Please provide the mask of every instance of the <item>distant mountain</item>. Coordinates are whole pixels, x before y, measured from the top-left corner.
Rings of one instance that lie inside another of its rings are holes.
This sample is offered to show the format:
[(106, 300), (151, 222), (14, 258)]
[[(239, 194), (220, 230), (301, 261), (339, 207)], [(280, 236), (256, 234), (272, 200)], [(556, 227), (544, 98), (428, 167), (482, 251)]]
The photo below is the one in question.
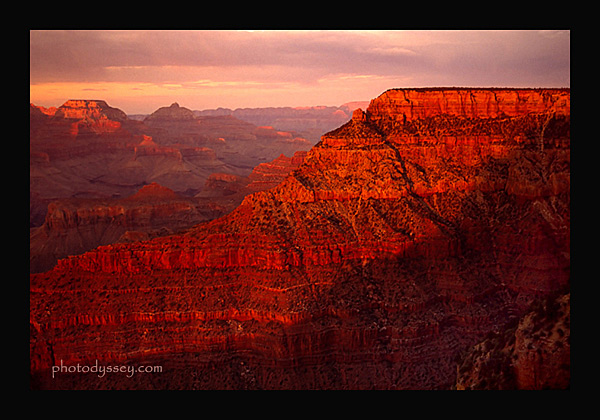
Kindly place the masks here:
[(241, 108), (233, 110), (226, 108), (211, 109), (193, 112), (198, 116), (225, 116), (229, 115), (244, 121), (260, 126), (269, 126), (279, 130), (297, 131), (314, 144), (319, 141), (321, 135), (341, 125), (350, 119), (355, 108), (366, 108), (370, 102), (362, 102), (350, 102), (337, 107), (333, 106), (287, 107)]
[(260, 127), (232, 116), (196, 116), (192, 111), (177, 104), (160, 108), (142, 119), (130, 119), (123, 111), (108, 105), (104, 100), (70, 100), (57, 108), (45, 108), (30, 104), (30, 226), (39, 226), (44, 220), (48, 204), (53, 200), (69, 198), (112, 198), (129, 196), (145, 185), (155, 182), (186, 196), (192, 196), (203, 190), (208, 177), (215, 172), (226, 173), (247, 177), (258, 164), (272, 161), (282, 154), (291, 156), (297, 151), (308, 151), (312, 144), (297, 132), (277, 130), (271, 127)]
[[(370, 101), (355, 101), (336, 106), (281, 107), (243, 108), (232, 109), (220, 107), (215, 109), (193, 110), (194, 115), (198, 117), (218, 117), (231, 116), (258, 126), (265, 126), (272, 127), (277, 130), (295, 131), (314, 144), (319, 141), (321, 135), (336, 128), (350, 119), (354, 110), (358, 108), (366, 109)], [(150, 115), (146, 114), (129, 114), (129, 119), (143, 121)]]

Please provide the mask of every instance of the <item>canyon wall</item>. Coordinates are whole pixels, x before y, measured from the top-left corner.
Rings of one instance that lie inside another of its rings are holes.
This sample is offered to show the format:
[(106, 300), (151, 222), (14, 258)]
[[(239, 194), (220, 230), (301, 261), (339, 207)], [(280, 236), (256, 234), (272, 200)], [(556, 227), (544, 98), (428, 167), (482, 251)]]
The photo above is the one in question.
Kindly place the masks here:
[[(52, 271), (30, 276), (31, 380), (37, 388), (214, 389), (451, 389), (457, 382), (457, 359), (491, 333), (519, 320), (536, 299), (570, 288), (570, 90), (542, 89), (393, 89), (372, 100), (366, 111), (355, 111), (350, 122), (325, 135), (277, 187), (247, 196), (239, 207), (224, 217), (198, 225), (182, 234), (131, 243), (103, 246), (76, 257), (61, 259)], [(50, 377), (53, 364), (92, 364), (96, 359), (106, 364), (159, 364), (163, 373), (128, 378), (118, 374), (99, 379), (89, 374), (66, 374)], [(536, 372), (548, 368), (536, 359)]]
[(565, 294), (551, 295), (534, 303), (529, 312), (502, 331), (490, 333), (481, 343), (473, 347), (461, 360), (457, 370), (457, 381), (456, 388), (460, 390), (507, 390), (514, 389), (533, 390), (570, 389), (570, 293)]
[(269, 162), (282, 154), (293, 155), (296, 151), (309, 149), (311, 144), (296, 133), (279, 131), (269, 127), (258, 127), (230, 116), (196, 117), (191, 110), (181, 107), (175, 103), (168, 107), (162, 107), (141, 121), (128, 118), (123, 111), (112, 107), (102, 100), (70, 100), (57, 108), (43, 108), (30, 103), (30, 227), (39, 227), (44, 221), (48, 205), (55, 200), (78, 198), (111, 199), (130, 196), (144, 186), (156, 182), (184, 196), (194, 196), (203, 190), (205, 183), (212, 173), (218, 172), (243, 177), (247, 177), (258, 164)]
[(350, 118), (354, 109), (368, 106), (369, 102), (356, 101), (344, 104), (338, 107), (332, 106), (286, 107), (246, 108), (231, 109), (223, 108), (194, 111), (196, 116), (231, 116), (258, 126), (269, 126), (279, 130), (296, 132), (314, 144), (319, 141), (322, 134), (332, 130), (347, 122)]
[(145, 186), (132, 196), (121, 199), (64, 199), (51, 202), (43, 225), (30, 231), (30, 273), (46, 271), (53, 267), (59, 259), (83, 253), (99, 246), (113, 243), (130, 238), (149, 238), (171, 234), (207, 220), (211, 220), (223, 215), (232, 210), (232, 206), (221, 200), (209, 199), (197, 199), (180, 196), (167, 188), (154, 183)]
[[(302, 163), (306, 153), (301, 151), (288, 158), (282, 154), (272, 162), (259, 164), (248, 177), (243, 177), (225, 173), (210, 174), (202, 192), (193, 197), (184, 197), (156, 183), (147, 184), (134, 194), (126, 198), (71, 198), (51, 201), (42, 226), (30, 229), (30, 273), (37, 273), (51, 269), (59, 259), (80, 254), (102, 245), (106, 245), (121, 241), (128, 241), (151, 238), (175, 233), (199, 223), (225, 215), (239, 205), (247, 194), (276, 187), (292, 171)], [(136, 157), (158, 154), (164, 155), (164, 146), (157, 146), (148, 137), (136, 151)], [(201, 154), (212, 153), (200, 148), (172, 150), (180, 156), (195, 153)]]

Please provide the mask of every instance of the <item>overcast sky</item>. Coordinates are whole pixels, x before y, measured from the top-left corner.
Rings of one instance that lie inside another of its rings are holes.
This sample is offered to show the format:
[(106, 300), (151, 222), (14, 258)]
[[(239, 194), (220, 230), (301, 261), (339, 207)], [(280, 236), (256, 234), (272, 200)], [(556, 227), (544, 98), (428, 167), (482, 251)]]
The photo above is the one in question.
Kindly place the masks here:
[(61, 31), (30, 31), (30, 102), (44, 106), (59, 106), (69, 99), (102, 99), (130, 114), (149, 113), (174, 102), (191, 109), (287, 106), (341, 105), (346, 102), (370, 100), (388, 89), (398, 87), (454, 86), (473, 87), (570, 87), (570, 32), (562, 30), (492, 31), (280, 31)]

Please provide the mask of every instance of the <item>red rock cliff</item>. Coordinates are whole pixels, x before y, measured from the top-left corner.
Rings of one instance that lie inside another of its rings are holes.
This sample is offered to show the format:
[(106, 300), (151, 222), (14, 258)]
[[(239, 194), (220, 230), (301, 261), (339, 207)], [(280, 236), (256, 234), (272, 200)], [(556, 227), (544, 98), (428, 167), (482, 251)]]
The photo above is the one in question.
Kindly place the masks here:
[[(241, 206), (227, 216), (196, 227), (185, 234), (129, 244), (100, 247), (81, 256), (62, 260), (53, 271), (31, 276), (31, 367), (35, 385), (41, 388), (94, 388), (285, 389), (445, 389), (455, 385), (457, 356), (525, 311), (533, 299), (570, 286), (570, 181), (570, 95), (569, 90), (399, 89), (388, 91), (372, 101), (366, 112), (356, 112), (347, 124), (323, 136), (298, 168), (276, 188), (247, 196)], [(49, 378), (50, 367), (57, 363), (86, 363), (99, 359), (107, 363), (164, 364), (164, 376), (111, 377), (109, 384), (81, 374)]]
[(68, 100), (54, 112), (54, 116), (62, 118), (84, 120), (92, 119), (93, 120), (102, 120), (123, 121), (127, 119), (126, 113), (116, 108), (110, 107), (104, 100)]
[(553, 113), (557, 115), (570, 115), (570, 91), (563, 89), (465, 89), (443, 88), (431, 89), (391, 89), (372, 101), (369, 107), (370, 120), (389, 119), (407, 121), (416, 120), (434, 116), (445, 115), (464, 118), (476, 119), (480, 118), (515, 117), (538, 113)]
[(30, 272), (45, 271), (53, 267), (58, 259), (83, 253), (100, 245), (105, 245), (116, 242), (125, 234), (129, 237), (134, 235), (148, 238), (173, 232), (225, 214), (229, 209), (209, 200), (196, 199), (181, 197), (171, 190), (155, 183), (142, 187), (135, 195), (122, 199), (67, 199), (54, 201), (49, 205), (44, 224), (30, 233)]

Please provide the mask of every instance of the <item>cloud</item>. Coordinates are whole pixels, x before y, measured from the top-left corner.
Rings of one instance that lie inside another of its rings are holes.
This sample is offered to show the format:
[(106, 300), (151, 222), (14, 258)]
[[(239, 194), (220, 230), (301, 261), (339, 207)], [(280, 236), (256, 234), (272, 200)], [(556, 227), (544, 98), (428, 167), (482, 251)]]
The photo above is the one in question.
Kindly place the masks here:
[(552, 39), (556, 39), (561, 38), (565, 39), (569, 37), (569, 31), (565, 30), (539, 30), (538, 32), (541, 36)]
[[(257, 32), (237, 31), (32, 31), (30, 35), (30, 76), (32, 83), (64, 81), (94, 81), (119, 82), (137, 80), (164, 82), (172, 80), (182, 81), (187, 77), (193, 79), (205, 69), (241, 68), (255, 71), (257, 67), (267, 69), (269, 77), (284, 77), (287, 81), (294, 75), (295, 81), (308, 83), (330, 73), (351, 72), (365, 72), (371, 65), (379, 66), (394, 63), (394, 58), (416, 55), (414, 51), (401, 45), (382, 44), (384, 38), (379, 34), (357, 31), (267, 31)], [(169, 71), (177, 69), (177, 74)]]
[(391, 56), (414, 55), (418, 55), (414, 50), (402, 47), (390, 46), (392, 47), (375, 47), (370, 50), (375, 54), (380, 54), (386, 56)]
[(82, 88), (105, 88), (116, 98), (123, 93), (129, 98), (140, 98), (144, 93), (171, 104), (180, 95), (196, 100), (197, 105), (224, 106), (220, 103), (208, 104), (212, 100), (233, 103), (237, 94), (240, 104), (263, 103), (267, 99), (275, 101), (274, 106), (296, 100), (309, 101), (298, 105), (331, 103), (355, 94), (350, 100), (365, 100), (401, 83), (414, 86), (570, 86), (570, 31), (254, 31), (30, 31), (30, 96), (33, 101), (37, 93), (57, 91), (59, 84), (67, 92), (82, 92)]

